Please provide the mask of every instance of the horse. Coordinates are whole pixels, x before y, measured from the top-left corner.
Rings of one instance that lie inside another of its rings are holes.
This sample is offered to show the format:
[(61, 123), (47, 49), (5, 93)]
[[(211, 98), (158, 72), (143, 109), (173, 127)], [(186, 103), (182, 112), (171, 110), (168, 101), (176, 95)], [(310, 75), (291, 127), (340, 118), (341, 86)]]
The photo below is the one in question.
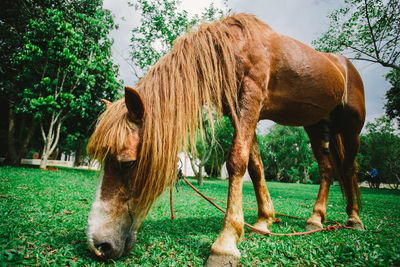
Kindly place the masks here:
[(138, 82), (135, 88), (125, 87), (125, 97), (113, 103), (105, 101), (107, 108), (100, 116), (86, 150), (102, 164), (96, 195), (88, 219), (87, 235), (90, 251), (104, 259), (120, 257), (128, 252), (143, 221), (157, 197), (176, 181), (178, 152), (194, 149), (196, 137), (202, 130), (204, 107), (208, 122), (223, 114), (229, 117), (234, 129), (234, 133), (227, 163), (229, 178), (228, 202), (222, 230), (212, 246), (206, 265), (213, 266), (236, 265), (241, 255), (236, 245), (243, 234), (244, 221), (242, 207), (242, 179), (247, 167), (254, 186), (258, 209), (258, 216), (254, 226), (267, 232), (274, 219), (274, 209), (266, 184), (255, 130), (258, 121), (268, 119), (280, 124), (291, 126), (303, 126), (308, 134), (314, 154), (318, 163), (321, 182), (316, 202), (311, 215), (306, 224), (307, 229), (321, 229), (326, 216), (326, 204), (333, 173), (336, 172), (346, 200), (347, 224), (358, 229), (364, 228), (359, 216), (360, 195), (357, 182), (355, 158), (360, 146), (359, 135), (365, 121), (365, 105), (363, 83), (356, 69), (348, 59), (341, 55), (319, 52), (296, 40), (278, 33), (254, 16), (247, 14), (235, 14), (209, 24), (205, 24), (177, 39), (171, 51), (159, 60)]

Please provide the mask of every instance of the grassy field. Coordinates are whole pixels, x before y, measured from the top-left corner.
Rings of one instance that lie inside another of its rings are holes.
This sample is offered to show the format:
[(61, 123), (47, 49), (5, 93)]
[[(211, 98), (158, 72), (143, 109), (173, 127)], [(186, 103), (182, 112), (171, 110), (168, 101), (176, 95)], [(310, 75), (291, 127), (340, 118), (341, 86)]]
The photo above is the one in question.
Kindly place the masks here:
[[(87, 249), (85, 234), (86, 223), (97, 182), (97, 174), (93, 172), (70, 170), (46, 171), (30, 168), (0, 167), (0, 265), (110, 265), (125, 266), (129, 265), (152, 266), (202, 266), (208, 257), (210, 248), (222, 227), (223, 214), (218, 211), (198, 196), (190, 195), (193, 191), (181, 182), (179, 193), (175, 193), (174, 203), (176, 219), (170, 220), (169, 203), (169, 193), (165, 194), (156, 202), (138, 234), (138, 239), (129, 256), (116, 261), (99, 262), (92, 258)], [(324, 232), (298, 237), (269, 237), (252, 234), (247, 230), (239, 246), (242, 256), (240, 263), (242, 266), (285, 265), (307, 265), (330, 266), (351, 265), (400, 266), (400, 192), (391, 190), (361, 188), (363, 207), (360, 216), (366, 227), (366, 231), (348, 230), (340, 230), (336, 232)], [(268, 186), (277, 212), (303, 217), (310, 215), (318, 190), (317, 185), (288, 184), (269, 182)], [(344, 201), (338, 186), (332, 186), (329, 198), (327, 219), (344, 223), (347, 217), (345, 213)], [(207, 181), (200, 188), (206, 195), (225, 200), (227, 192), (227, 181)], [(282, 221), (273, 225), (271, 231), (284, 233), (304, 231), (305, 221), (281, 217)], [(244, 182), (244, 205), (248, 207), (257, 207), (251, 182)], [(245, 220), (253, 224), (257, 216), (256, 212), (245, 210)]]

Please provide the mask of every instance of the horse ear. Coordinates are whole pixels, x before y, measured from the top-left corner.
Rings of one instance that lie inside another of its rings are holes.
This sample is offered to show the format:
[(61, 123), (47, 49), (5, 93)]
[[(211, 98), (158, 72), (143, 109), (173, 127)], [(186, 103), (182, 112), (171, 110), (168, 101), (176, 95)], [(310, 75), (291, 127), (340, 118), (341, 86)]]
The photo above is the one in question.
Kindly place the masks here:
[(102, 102), (106, 105), (106, 109), (108, 109), (111, 105), (113, 103), (105, 99), (101, 99)]
[(140, 95), (138, 91), (130, 87), (126, 86), (125, 89), (125, 103), (128, 110), (129, 116), (130, 119), (135, 122), (140, 123), (142, 122), (144, 114), (145, 108), (144, 109), (144, 104)]

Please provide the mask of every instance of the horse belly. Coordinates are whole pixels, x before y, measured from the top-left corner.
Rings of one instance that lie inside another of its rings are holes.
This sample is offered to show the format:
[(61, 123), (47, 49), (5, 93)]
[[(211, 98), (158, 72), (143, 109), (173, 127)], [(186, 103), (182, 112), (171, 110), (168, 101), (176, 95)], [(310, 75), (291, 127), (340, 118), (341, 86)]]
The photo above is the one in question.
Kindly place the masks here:
[(331, 84), (325, 84), (318, 81), (311, 82), (309, 79), (307, 82), (301, 80), (297, 83), (281, 83), (278, 90), (267, 90), (267, 95), (261, 114), (261, 119), (269, 119), (281, 124), (293, 126), (305, 126), (317, 123), (323, 119), (327, 119), (332, 111), (342, 103), (343, 89), (334, 90), (331, 88)]
[(284, 125), (293, 126), (306, 126), (315, 124), (319, 122), (320, 120), (328, 118), (330, 113), (334, 108), (330, 105), (328, 109), (312, 102), (300, 101), (296, 101), (296, 99), (280, 97), (271, 97), (269, 101), (264, 106), (260, 114), (260, 120), (264, 119), (268, 119), (280, 124)]
[(283, 36), (279, 44), (279, 50), (275, 54), (272, 60), (270, 78), (265, 93), (265, 97), (264, 106), (260, 115), (260, 119), (269, 119), (281, 124), (295, 126), (304, 126), (311, 125), (320, 121), (321, 119), (328, 118), (330, 113), (337, 105), (341, 104), (344, 91), (345, 81), (343, 76), (336, 66), (324, 55), (301, 43), (289, 37)]

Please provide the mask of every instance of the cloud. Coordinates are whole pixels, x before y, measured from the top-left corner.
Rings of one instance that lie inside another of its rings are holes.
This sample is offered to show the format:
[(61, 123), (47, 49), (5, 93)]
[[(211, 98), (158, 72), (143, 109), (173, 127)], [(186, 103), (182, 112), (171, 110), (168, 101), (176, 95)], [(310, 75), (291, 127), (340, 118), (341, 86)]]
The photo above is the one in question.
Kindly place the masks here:
[(119, 67), (120, 78), (124, 80), (124, 84), (132, 86), (136, 84), (136, 80), (133, 68), (131, 66), (128, 62), (130, 62), (129, 58), (131, 49), (130, 44), (131, 33), (132, 29), (140, 23), (140, 18), (134, 8), (129, 6), (127, 0), (105, 0), (103, 6), (104, 8), (109, 10), (112, 12), (115, 24), (118, 24), (118, 29), (112, 31), (110, 35), (114, 40), (114, 43), (112, 47), (113, 60)]

